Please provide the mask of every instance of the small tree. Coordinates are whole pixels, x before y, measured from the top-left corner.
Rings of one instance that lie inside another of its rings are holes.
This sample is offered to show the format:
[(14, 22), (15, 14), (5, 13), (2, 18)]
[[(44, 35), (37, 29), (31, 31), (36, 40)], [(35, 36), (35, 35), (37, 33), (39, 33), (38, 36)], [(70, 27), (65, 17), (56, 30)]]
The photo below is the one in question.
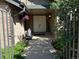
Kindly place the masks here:
[[(54, 0), (50, 5), (50, 9), (57, 9), (55, 10), (60, 9), (59, 13), (56, 14), (56, 16), (59, 16), (61, 21), (65, 22), (66, 18), (65, 20), (66, 16), (69, 16), (67, 14), (71, 13), (69, 12), (72, 11), (73, 11), (74, 14), (77, 14), (74, 12), (78, 11), (77, 12), (79, 11), (78, 7), (79, 9), (79, 0)], [(58, 34), (57, 33), (58, 37), (55, 43), (55, 45), (53, 41), (54, 46), (56, 47), (54, 48), (61, 49), (64, 47), (66, 41), (67, 43), (70, 39), (67, 40), (67, 39), (64, 34), (65, 33), (64, 29), (65, 31), (65, 26), (63, 30), (62, 29), (58, 30), (57, 30)], [(58, 26), (57, 26), (57, 29), (61, 28)], [(63, 35), (60, 34), (61, 32), (62, 34)], [(69, 19), (69, 18), (68, 17), (68, 19)]]

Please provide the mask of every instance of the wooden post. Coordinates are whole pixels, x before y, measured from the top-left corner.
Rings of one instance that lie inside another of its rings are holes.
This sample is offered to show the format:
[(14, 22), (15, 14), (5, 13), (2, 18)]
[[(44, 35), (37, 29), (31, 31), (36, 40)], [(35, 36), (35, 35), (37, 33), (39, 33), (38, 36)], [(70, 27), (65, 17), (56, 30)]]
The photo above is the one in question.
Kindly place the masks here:
[(79, 20), (78, 22), (78, 44), (77, 55), (77, 59), (79, 59)]

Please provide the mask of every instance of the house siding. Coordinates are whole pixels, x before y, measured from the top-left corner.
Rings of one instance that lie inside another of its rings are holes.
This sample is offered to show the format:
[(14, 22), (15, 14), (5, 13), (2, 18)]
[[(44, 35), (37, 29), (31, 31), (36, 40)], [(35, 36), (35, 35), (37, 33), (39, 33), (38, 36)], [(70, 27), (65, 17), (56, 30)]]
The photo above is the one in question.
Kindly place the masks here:
[[(7, 3), (3, 0), (0, 0), (0, 8), (5, 10), (5, 11), (9, 12), (9, 10), (11, 10), (10, 14), (11, 12), (11, 17), (13, 20), (14, 34), (15, 44), (22, 39), (22, 37), (24, 34), (24, 26), (23, 21), (19, 20), (17, 15), (15, 18), (15, 16), (19, 11), (19, 9), (15, 8), (16, 7), (12, 5)], [(3, 39), (4, 41), (3, 32), (2, 25), (2, 21), (0, 19), (0, 33), (2, 42), (1, 40), (2, 49), (3, 47), (4, 42)], [(6, 44), (7, 46), (7, 41), (8, 43), (7, 39), (8, 41), (7, 36), (7, 30), (6, 23), (6, 19), (4, 19), (4, 23), (5, 29), (4, 27), (6, 40)], [(4, 18), (6, 18), (5, 15), (7, 14), (4, 14)], [(1, 19), (1, 15), (0, 13), (0, 17)]]
[[(4, 39), (5, 39), (5, 42), (6, 42), (5, 44), (6, 44), (6, 47), (8, 45), (8, 41), (7, 41), (8, 39), (7, 39), (7, 26), (6, 26), (6, 23), (7, 21), (6, 21), (6, 13), (9, 14), (7, 13), (9, 11), (10, 8), (9, 7), (5, 2), (4, 0), (0, 0), (0, 35), (1, 37), (0, 37), (0, 40), (1, 40), (1, 47), (4, 48)], [(3, 32), (3, 23), (2, 22), (4, 21), (4, 32)], [(3, 19), (2, 19), (2, 15), (3, 15)], [(4, 38), (4, 35), (5, 35), (5, 38)], [(4, 20), (2, 21), (2, 20)], [(7, 9), (8, 8), (8, 9)], [(2, 10), (1, 10), (2, 9)], [(3, 14), (2, 13), (3, 13)], [(9, 21), (9, 20), (8, 21)]]
[[(23, 21), (19, 19), (17, 14), (19, 13), (19, 9), (16, 7), (11, 5), (10, 7), (13, 7), (11, 9), (11, 13), (12, 15), (14, 28), (14, 32), (15, 44), (19, 41), (23, 39), (24, 31), (25, 33), (24, 26), (24, 21)], [(15, 15), (16, 15), (16, 16), (15, 17)]]

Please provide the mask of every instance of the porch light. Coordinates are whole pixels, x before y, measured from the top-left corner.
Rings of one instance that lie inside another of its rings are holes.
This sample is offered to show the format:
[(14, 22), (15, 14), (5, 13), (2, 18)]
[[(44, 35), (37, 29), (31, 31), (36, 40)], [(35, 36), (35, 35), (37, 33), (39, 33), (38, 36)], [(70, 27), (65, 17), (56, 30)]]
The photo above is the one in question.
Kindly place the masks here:
[(48, 15), (48, 18), (51, 18), (52, 16), (50, 12)]
[(52, 17), (49, 13), (48, 17), (51, 18)]

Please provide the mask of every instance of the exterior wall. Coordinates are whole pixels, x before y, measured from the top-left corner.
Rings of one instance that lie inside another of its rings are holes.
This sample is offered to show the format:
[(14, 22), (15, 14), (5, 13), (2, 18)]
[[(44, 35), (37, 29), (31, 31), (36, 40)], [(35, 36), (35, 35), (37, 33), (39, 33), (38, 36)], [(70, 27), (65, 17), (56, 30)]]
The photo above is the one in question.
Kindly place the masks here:
[[(11, 9), (11, 13), (13, 18), (14, 24), (13, 22), (14, 28), (14, 33), (15, 43), (16, 43), (21, 40), (23, 39), (24, 31), (25, 33), (24, 26), (24, 21), (18, 19), (18, 15), (17, 14), (19, 13), (19, 9), (16, 8), (18, 7), (11, 6), (9, 7), (13, 7)], [(14, 10), (15, 10), (15, 11), (14, 12)], [(16, 16), (15, 17), (15, 15), (16, 15)]]
[[(4, 48), (4, 38), (6, 43), (5, 44), (6, 44), (6, 47), (8, 45), (8, 37), (7, 37), (7, 23), (6, 23), (7, 22), (6, 20), (7, 20), (6, 13), (9, 16), (9, 14), (8, 14), (8, 9), (6, 9), (6, 6), (8, 8), (8, 5), (5, 3), (0, 2), (1, 4), (0, 4), (0, 35), (1, 37), (0, 37), (1, 47)], [(9, 20), (8, 21), (9, 22)], [(1, 9), (2, 9), (2, 10)], [(4, 27), (3, 26), (4, 26)], [(3, 29), (4, 28), (4, 29)]]
[[(5, 40), (6, 47), (8, 44), (7, 32), (6, 19), (6, 13), (7, 11), (8, 12), (10, 8), (9, 7), (5, 2), (5, 0), (0, 0), (0, 37), (1, 47), (4, 48), (4, 38)], [(3, 25), (2, 20), (4, 21), (4, 24)], [(3, 26), (4, 25), (4, 33), (3, 30)], [(2, 8), (2, 13), (1, 11)], [(5, 34), (5, 38), (4, 36)], [(4, 11), (5, 11), (5, 12), (4, 13)], [(2, 14), (3, 12), (3, 15)], [(7, 13), (7, 14), (8, 14), (9, 13)], [(3, 19), (2, 18), (3, 16)]]
[[(0, 37), (1, 35), (0, 39), (2, 47), (3, 48), (4, 41), (3, 38), (4, 40), (3, 34), (3, 30), (2, 19), (2, 14), (0, 10)], [(6, 35), (5, 36), (7, 37), (6, 31), (7, 32), (6, 30), (5, 32)], [(4, 23), (6, 24), (6, 20)], [(3, 29), (5, 30), (7, 29)], [(5, 25), (5, 27), (6, 27), (6, 26)], [(7, 39), (6, 38), (6, 40), (7, 40)]]
[(30, 14), (37, 15), (46, 15), (48, 13), (47, 9), (30, 9)]
[[(10, 4), (4, 2), (6, 1), (0, 0), (0, 8), (1, 8), (7, 11), (8, 13), (10, 9), (11, 11), (11, 16), (13, 20), (14, 31), (14, 35), (15, 43), (16, 43), (20, 40), (21, 40), (24, 33), (24, 26), (23, 21), (19, 20), (16, 15), (16, 18), (15, 16), (18, 12), (19, 9), (16, 7), (15, 9), (15, 6), (13, 6)], [(3, 33), (2, 25), (1, 16), (1, 12), (0, 15), (0, 30), (1, 40), (2, 38), (1, 44), (4, 45), (4, 43), (3, 38), (4, 40)], [(4, 19), (5, 33), (6, 43), (6, 45), (8, 41), (6, 40), (8, 40), (7, 37), (7, 32), (6, 23), (6, 19)], [(4, 18), (6, 18), (5, 15), (7, 14), (4, 14)], [(3, 47), (3, 46), (2, 45), (2, 47)]]
[(22, 36), (24, 33), (24, 25), (19, 23), (15, 23), (17, 24), (14, 24), (14, 31), (15, 39), (15, 43), (16, 43), (20, 40), (22, 40)]
[[(38, 10), (34, 9), (32, 9), (30, 10), (30, 14), (32, 14), (32, 16), (36, 15), (43, 15), (44, 16), (45, 14), (47, 22), (46, 28), (47, 26), (47, 32), (51, 32), (54, 37), (55, 31), (55, 15), (54, 10), (45, 9), (47, 10), (41, 9), (36, 9)], [(52, 16), (51, 20), (50, 18), (49, 20), (48, 17), (49, 12)], [(33, 21), (31, 21), (32, 25), (31, 23), (32, 29), (33, 31)], [(49, 29), (48, 27), (49, 25)], [(32, 18), (33, 18), (34, 17), (32, 17)], [(48, 23), (49, 23), (49, 24), (48, 25)]]

